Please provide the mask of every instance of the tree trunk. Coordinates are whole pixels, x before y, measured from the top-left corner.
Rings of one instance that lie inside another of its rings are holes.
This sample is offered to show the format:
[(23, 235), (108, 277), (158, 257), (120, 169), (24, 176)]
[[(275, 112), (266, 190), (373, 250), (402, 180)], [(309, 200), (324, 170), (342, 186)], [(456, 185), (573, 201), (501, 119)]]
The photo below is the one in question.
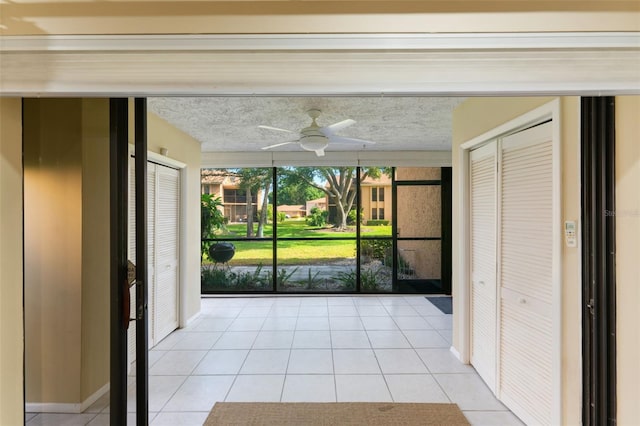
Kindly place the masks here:
[(262, 206), (259, 219), (257, 233), (256, 237), (262, 238), (264, 235), (264, 226), (267, 220), (267, 214), (268, 196), (271, 184), (271, 174), (266, 180), (263, 195)]
[(253, 237), (253, 212), (252, 197), (251, 188), (247, 186), (246, 193), (246, 202), (247, 222), (247, 226), (246, 237)]
[(344, 206), (341, 199), (340, 201), (338, 198), (338, 202), (336, 204), (337, 217), (336, 218), (336, 224), (338, 225), (337, 230), (341, 231), (345, 231), (347, 228), (347, 215), (344, 209)]

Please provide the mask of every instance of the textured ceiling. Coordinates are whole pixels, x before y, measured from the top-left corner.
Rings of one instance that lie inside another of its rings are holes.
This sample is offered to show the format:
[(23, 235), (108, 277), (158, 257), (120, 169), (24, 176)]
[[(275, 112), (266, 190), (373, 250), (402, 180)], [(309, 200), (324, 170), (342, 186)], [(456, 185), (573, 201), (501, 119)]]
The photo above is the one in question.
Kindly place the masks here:
[[(292, 130), (297, 132), (312, 123), (306, 111), (310, 109), (319, 109), (323, 112), (317, 120), (318, 126), (325, 126), (350, 118), (357, 122), (351, 126), (339, 132), (337, 135), (375, 141), (376, 145), (343, 145), (331, 144), (326, 151), (356, 151), (365, 149), (379, 151), (434, 150), (451, 150), (451, 136), (452, 111), (464, 98), (401, 97), (168, 97), (166, 98), (148, 98), (148, 109), (202, 143), (202, 152), (255, 152), (268, 145), (296, 139), (297, 135), (281, 132), (259, 129), (257, 125), (264, 125)], [(303, 151), (297, 143), (272, 149), (276, 151)]]

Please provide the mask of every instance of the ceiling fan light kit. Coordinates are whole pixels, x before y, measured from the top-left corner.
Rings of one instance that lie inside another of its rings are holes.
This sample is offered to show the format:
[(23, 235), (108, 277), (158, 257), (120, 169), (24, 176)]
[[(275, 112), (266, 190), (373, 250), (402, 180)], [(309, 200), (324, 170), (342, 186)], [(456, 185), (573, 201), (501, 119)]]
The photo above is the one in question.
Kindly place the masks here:
[[(327, 126), (320, 127), (315, 120), (320, 116), (321, 112), (319, 109), (311, 109), (306, 112), (312, 120), (311, 125), (302, 129), (299, 133), (300, 137), (296, 140), (275, 144), (261, 148), (264, 150), (295, 143), (299, 144), (302, 149), (315, 152), (317, 156), (324, 156), (324, 149), (333, 143), (342, 143), (347, 144), (351, 143), (360, 144), (374, 144), (375, 142), (360, 139), (340, 137), (334, 134), (338, 131), (354, 124), (355, 120), (349, 119)], [(297, 133), (293, 131), (264, 125), (257, 126), (262, 129), (292, 133)]]

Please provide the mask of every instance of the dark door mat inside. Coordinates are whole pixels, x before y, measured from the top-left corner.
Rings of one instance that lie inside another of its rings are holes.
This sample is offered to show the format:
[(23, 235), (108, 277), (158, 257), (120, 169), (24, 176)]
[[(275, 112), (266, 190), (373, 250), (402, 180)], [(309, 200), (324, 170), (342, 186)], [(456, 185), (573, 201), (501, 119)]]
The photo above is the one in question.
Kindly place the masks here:
[(435, 297), (431, 296), (432, 297), (426, 297), (427, 301), (428, 300), (434, 305), (441, 311), (445, 314), (452, 314), (453, 310), (452, 309), (452, 300), (451, 296), (439, 296)]

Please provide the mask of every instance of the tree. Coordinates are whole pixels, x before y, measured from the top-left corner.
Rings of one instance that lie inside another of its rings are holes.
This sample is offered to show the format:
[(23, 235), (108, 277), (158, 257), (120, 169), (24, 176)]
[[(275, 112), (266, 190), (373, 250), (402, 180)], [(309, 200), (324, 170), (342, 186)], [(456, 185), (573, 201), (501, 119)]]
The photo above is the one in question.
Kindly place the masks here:
[(263, 192), (262, 208), (258, 216), (258, 228), (256, 234), (257, 237), (263, 237), (264, 231), (264, 226), (267, 221), (268, 196), (271, 188), (272, 180), (272, 174), (271, 169), (265, 168), (244, 168), (237, 171), (240, 181), (240, 189), (245, 191), (246, 199), (247, 228), (246, 237), (253, 237), (253, 226), (254, 216), (252, 199), (254, 194), (258, 194), (261, 189)]
[(279, 169), (278, 188), (278, 199), (277, 201), (279, 205), (305, 205), (307, 201), (324, 197), (325, 193), (321, 190), (313, 186), (308, 184), (305, 180), (301, 180), (296, 173), (291, 173), (291, 168), (284, 168)]
[[(297, 179), (305, 181), (309, 185), (316, 188), (329, 196), (329, 204), (335, 205), (337, 214), (335, 219), (334, 224), (338, 230), (346, 230), (348, 213), (354, 207), (355, 199), (357, 192), (355, 189), (355, 179), (356, 167), (301, 167), (297, 168), (291, 168), (286, 172), (295, 175)], [(363, 167), (359, 169), (361, 173), (360, 178), (361, 182), (368, 177), (373, 178), (378, 178), (383, 174), (390, 174), (390, 168), (370, 167)]]

